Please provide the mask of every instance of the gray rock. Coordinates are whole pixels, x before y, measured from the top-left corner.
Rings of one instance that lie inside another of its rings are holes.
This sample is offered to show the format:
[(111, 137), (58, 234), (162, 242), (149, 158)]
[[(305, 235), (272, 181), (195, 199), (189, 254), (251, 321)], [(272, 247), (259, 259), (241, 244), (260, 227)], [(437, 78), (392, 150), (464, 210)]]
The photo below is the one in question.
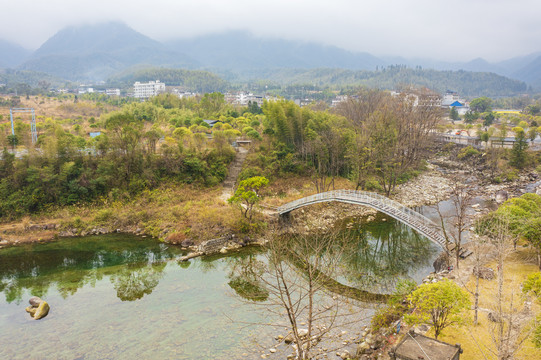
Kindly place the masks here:
[(32, 297), (29, 300), (30, 305), (34, 307), (38, 307), (41, 302), (43, 302), (44, 301), (40, 298), (36, 296)]
[(508, 200), (509, 196), (508, 192), (504, 190), (499, 190), (495, 195), (495, 200), (499, 205), (507, 200)]
[(434, 262), (433, 265), (435, 272), (439, 272), (443, 270), (447, 270), (447, 265), (448, 257), (446, 253), (444, 252), (442, 252)]
[(181, 242), (181, 246), (186, 248), (194, 245), (194, 243), (192, 239), (186, 239)]
[(369, 344), (365, 342), (363, 342), (357, 346), (357, 357), (364, 354), (370, 354), (372, 351)]
[(290, 333), (284, 338), (284, 342), (287, 344), (289, 344), (293, 342), (294, 341), (294, 337), (292, 333)]

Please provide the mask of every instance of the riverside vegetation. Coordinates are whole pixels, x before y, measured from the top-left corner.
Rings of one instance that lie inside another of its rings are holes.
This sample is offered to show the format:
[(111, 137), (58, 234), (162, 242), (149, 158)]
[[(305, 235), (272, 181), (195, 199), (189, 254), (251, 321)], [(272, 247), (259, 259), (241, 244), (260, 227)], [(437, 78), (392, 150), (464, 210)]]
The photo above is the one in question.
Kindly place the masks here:
[[(25, 218), (28, 224), (37, 216), (62, 219), (60, 226), (80, 233), (93, 226), (121, 229), (132, 227), (150, 235), (179, 240), (185, 237), (198, 238), (232, 232), (256, 231), (264, 226), (262, 219), (253, 219), (251, 227), (241, 216), (220, 203), (217, 194), (235, 154), (230, 142), (241, 137), (253, 140), (251, 150), (239, 180), (261, 175), (271, 180), (270, 194), (273, 190), (272, 183), (279, 178), (303, 177), (310, 180), (318, 192), (335, 187), (338, 177), (354, 181), (355, 187), (383, 191), (389, 195), (398, 184), (415, 175), (422, 167), (428, 143), (428, 134), (438, 121), (440, 113), (427, 106), (416, 107), (408, 97), (393, 98), (383, 92), (367, 91), (367, 100), (353, 100), (334, 112), (299, 107), (289, 101), (266, 102), (263, 107), (236, 108), (225, 104), (223, 95), (218, 93), (206, 94), (199, 99), (181, 99), (165, 93), (146, 102), (106, 108), (100, 103), (64, 102), (58, 106), (75, 112), (68, 118), (37, 118), (38, 141), (35, 147), (30, 143), (29, 126), (21, 119), (16, 120), (17, 143), (29, 150), (20, 160), (6, 150), (16, 144), (8, 144), (9, 122), (5, 121), (2, 126), (4, 147), (0, 186), (0, 216), (4, 221)], [(75, 111), (88, 108), (97, 110), (90, 116), (79, 115)], [(421, 100), (430, 101), (432, 94), (418, 92)], [(203, 119), (220, 120), (211, 128)], [(89, 137), (89, 132), (98, 132), (99, 136)], [(365, 112), (354, 117), (356, 110)]]
[[(105, 106), (100, 103), (65, 98), (56, 106), (64, 108), (64, 117), (38, 118), (39, 143), (32, 147), (24, 119), (17, 119), (16, 135), (18, 144), (8, 143), (9, 128), (6, 121), (1, 125), (3, 150), (0, 171), (0, 208), (2, 240), (23, 239), (25, 229), (31, 229), (33, 223), (55, 224), (54, 228), (40, 227), (27, 239), (32, 240), (56, 235), (59, 230), (69, 234), (83, 234), (97, 228), (109, 232), (117, 229), (151, 235), (175, 243), (188, 239), (197, 242), (231, 232), (258, 236), (268, 227), (269, 221), (260, 211), (247, 215), (221, 201), (221, 184), (236, 153), (229, 143), (238, 138), (251, 139), (252, 146), (239, 180), (248, 180), (261, 175), (261, 183), (270, 184), (257, 194), (275, 205), (306, 194), (344, 186), (392, 195), (398, 187), (423, 171), (434, 147), (430, 135), (441, 121), (440, 109), (430, 106), (437, 97), (428, 91), (415, 89), (396, 98), (380, 91), (364, 90), (358, 98), (352, 98), (333, 111), (307, 107), (301, 108), (288, 101), (266, 102), (263, 107), (236, 108), (225, 104), (223, 95), (214, 92), (197, 99), (179, 99), (166, 93), (147, 102)], [(517, 162), (514, 150), (498, 149), (494, 156), (487, 149), (486, 154), (445, 146), (439, 153), (449, 155), (455, 151), (453, 158), (480, 168), (488, 179), (493, 172), (503, 181), (511, 180), (523, 169), (535, 169), (539, 161), (537, 154), (525, 151), (517, 152), (524, 161)], [(92, 115), (77, 115), (77, 109), (90, 109)], [(203, 119), (215, 119), (220, 121), (211, 128)], [(101, 133), (92, 139), (88, 135), (89, 131)], [(6, 150), (11, 145), (18, 157)]]

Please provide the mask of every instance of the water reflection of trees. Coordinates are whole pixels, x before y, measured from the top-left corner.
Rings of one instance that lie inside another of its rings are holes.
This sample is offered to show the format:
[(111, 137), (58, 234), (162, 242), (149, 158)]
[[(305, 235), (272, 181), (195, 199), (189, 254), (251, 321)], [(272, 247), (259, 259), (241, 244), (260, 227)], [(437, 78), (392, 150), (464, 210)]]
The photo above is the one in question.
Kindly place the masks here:
[(117, 297), (123, 301), (133, 301), (141, 298), (147, 294), (151, 294), (154, 289), (158, 284), (163, 274), (163, 270), (166, 266), (166, 262), (162, 262), (143, 266), (141, 267), (136, 264), (130, 264), (122, 266), (121, 270), (112, 275), (110, 278), (114, 288), (117, 292)]
[[(334, 246), (348, 250), (341, 252), (340, 270), (335, 279), (327, 279), (328, 283), (339, 289), (351, 287), (367, 291), (360, 296), (390, 293), (393, 289), (398, 279), (410, 277), (423, 268), (430, 266), (430, 260), (433, 254), (437, 251), (430, 241), (420, 235), (404, 224), (389, 218), (385, 221), (381, 221), (383, 217), (378, 217), (378, 221), (367, 223), (354, 223), (343, 230), (340, 236), (336, 236)], [(266, 267), (265, 258), (254, 253), (243, 253), (243, 255), (228, 257), (226, 261), (229, 273), (229, 285), (240, 296), (249, 300), (256, 300), (260, 295), (264, 301), (265, 291), (257, 279), (261, 277), (261, 271)], [(324, 252), (313, 256), (327, 256)]]
[(227, 258), (228, 276), (230, 280), (228, 284), (235, 292), (239, 296), (247, 300), (254, 301), (263, 301), (267, 300), (269, 296), (269, 292), (261, 282), (260, 279), (266, 269), (265, 264), (262, 257), (258, 255), (261, 251), (249, 251), (240, 253), (228, 259)]
[[(384, 293), (391, 292), (398, 278), (410, 276), (420, 269), (429, 265), (431, 257), (435, 250), (430, 241), (400, 222), (386, 217), (387, 220), (368, 223), (356, 223), (345, 231), (352, 234), (356, 245), (352, 247), (352, 251), (344, 254), (342, 264), (344, 268), (343, 276), (351, 284), (373, 292)], [(347, 236), (343, 239), (352, 238)]]
[(23, 294), (27, 290), (31, 295), (45, 297), (51, 287), (55, 287), (63, 298), (74, 294), (85, 285), (93, 286), (105, 276), (109, 276), (119, 298), (124, 301), (136, 300), (151, 292), (158, 284), (165, 265), (165, 260), (175, 257), (179, 252), (175, 249), (166, 247), (154, 241), (137, 239), (120, 240), (113, 237), (96, 237), (91, 240), (87, 239), (72, 239), (54, 243), (4, 249), (0, 254), (0, 292), (3, 292), (7, 302), (21, 303)]

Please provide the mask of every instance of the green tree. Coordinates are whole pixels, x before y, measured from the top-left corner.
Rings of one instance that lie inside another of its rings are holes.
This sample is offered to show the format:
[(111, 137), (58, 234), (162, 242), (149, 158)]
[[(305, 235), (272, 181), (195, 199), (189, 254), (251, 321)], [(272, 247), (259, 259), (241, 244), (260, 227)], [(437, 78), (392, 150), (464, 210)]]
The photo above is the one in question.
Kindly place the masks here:
[(493, 111), (486, 113), (483, 118), (483, 125), (486, 127), (491, 126), (493, 123), (495, 119), (495, 116)]
[(531, 104), (533, 105), (529, 105), (524, 109), (524, 113), (535, 116), (539, 114), (541, 111), (541, 107), (537, 104)]
[(471, 304), (468, 293), (453, 282), (449, 280), (445, 280), (434, 283), (423, 284), (408, 297), (411, 304), (414, 309), (412, 314), (405, 316), (406, 322), (410, 324), (427, 323), (433, 326), (436, 340), (444, 329), (451, 325), (460, 325), (466, 323), (466, 318), (463, 314), (470, 308)]
[(535, 273), (529, 274), (526, 280), (523, 284), (522, 290), (524, 294), (530, 294), (534, 296), (538, 301), (541, 301), (541, 272), (537, 272)]
[(225, 104), (224, 95), (218, 92), (214, 92), (212, 93), (206, 93), (201, 100), (199, 105), (201, 110), (201, 115), (207, 117), (218, 114), (223, 108)]
[(486, 144), (488, 144), (489, 139), (490, 141), (490, 136), (488, 132), (481, 132), (479, 135), (480, 140)]
[(526, 135), (523, 128), (519, 127), (516, 127), (512, 129), (515, 133), (515, 141), (512, 148), (511, 153), (510, 164), (516, 168), (521, 169), (525, 166), (526, 160), (526, 151), (528, 147), (527, 138), (526, 140)]
[(470, 110), (466, 112), (464, 116), (464, 120), (465, 122), (470, 124), (472, 123), (479, 118), (479, 113)]
[(491, 99), (487, 97), (482, 97), (474, 99), (470, 102), (470, 108), (475, 112), (483, 113), (484, 112), (490, 112), (492, 109), (492, 99)]
[(457, 107), (452, 106), (449, 113), (449, 116), (451, 120), (455, 121), (460, 119), (460, 117), (456, 108)]
[(527, 136), (528, 134), (528, 139), (532, 142), (536, 139), (537, 135), (537, 129), (535, 127), (531, 127), (528, 131)]
[(538, 265), (541, 270), (541, 196), (531, 193), (527, 193), (518, 198), (513, 198), (507, 201), (503, 204), (494, 212), (490, 214), (483, 222), (483, 230), (485, 227), (488, 231), (498, 219), (505, 219), (508, 223), (509, 231), (517, 238), (521, 237), (527, 240), (537, 251)]
[(12, 150), (15, 150), (15, 148), (19, 143), (19, 139), (17, 135), (8, 135), (7, 138), (8, 144), (11, 146)]
[(240, 182), (235, 194), (227, 200), (231, 204), (237, 204), (245, 218), (251, 222), (253, 214), (253, 207), (261, 201), (262, 197), (260, 191), (263, 187), (267, 186), (269, 182), (267, 178), (260, 176), (256, 176), (247, 179)]

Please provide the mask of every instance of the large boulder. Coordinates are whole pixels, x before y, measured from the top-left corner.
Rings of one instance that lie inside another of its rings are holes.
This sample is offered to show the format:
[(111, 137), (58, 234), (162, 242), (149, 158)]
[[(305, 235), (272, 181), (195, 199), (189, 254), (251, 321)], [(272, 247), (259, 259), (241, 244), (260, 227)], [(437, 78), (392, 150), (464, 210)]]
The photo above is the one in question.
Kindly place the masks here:
[(38, 307), (33, 317), (36, 320), (38, 320), (47, 316), (50, 309), (50, 308), (47, 302), (45, 301), (43, 301)]
[(28, 306), (25, 310), (36, 320), (38, 320), (44, 318), (48, 313), (50, 309), (50, 307), (46, 301), (44, 301), (38, 297), (32, 297), (32, 298), (28, 300), (31, 305), (32, 306)]
[(448, 266), (448, 257), (447, 253), (443, 252), (442, 252), (434, 262), (433, 264), (434, 270), (437, 273), (443, 270), (447, 270)]
[(38, 308), (37, 307), (29, 306), (24, 310), (29, 313), (31, 317), (35, 317), (34, 316)]

